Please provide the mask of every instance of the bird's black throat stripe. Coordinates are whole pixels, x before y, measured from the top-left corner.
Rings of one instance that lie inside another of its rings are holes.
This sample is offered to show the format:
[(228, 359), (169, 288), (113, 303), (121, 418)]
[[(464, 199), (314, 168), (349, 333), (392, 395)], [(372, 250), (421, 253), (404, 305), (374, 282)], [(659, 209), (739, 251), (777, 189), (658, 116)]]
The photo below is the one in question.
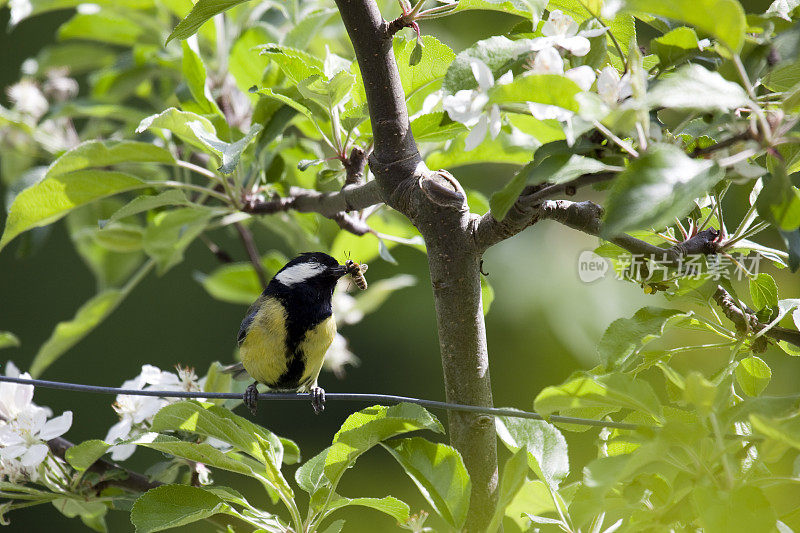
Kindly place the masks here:
[(325, 287), (314, 282), (306, 283), (298, 283), (289, 288), (273, 278), (264, 293), (265, 296), (271, 296), (279, 300), (286, 310), (286, 327), (287, 331), (286, 344), (286, 352), (288, 356), (286, 373), (281, 376), (275, 384), (266, 384), (272, 388), (283, 389), (296, 389), (301, 385), (300, 381), (306, 367), (305, 356), (299, 348), (307, 332), (332, 315), (332, 306), (331, 301), (334, 287)]

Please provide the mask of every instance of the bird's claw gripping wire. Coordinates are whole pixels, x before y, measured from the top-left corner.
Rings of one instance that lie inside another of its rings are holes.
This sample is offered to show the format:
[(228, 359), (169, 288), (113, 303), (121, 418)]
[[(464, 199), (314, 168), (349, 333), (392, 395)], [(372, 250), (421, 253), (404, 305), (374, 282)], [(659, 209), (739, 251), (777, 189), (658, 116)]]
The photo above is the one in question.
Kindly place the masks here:
[(258, 395), (257, 382), (253, 382), (252, 384), (248, 386), (242, 396), (243, 402), (253, 415), (255, 415), (257, 411)]
[(323, 411), (325, 407), (325, 392), (323, 388), (315, 386), (310, 389), (312, 404), (315, 414), (319, 415)]

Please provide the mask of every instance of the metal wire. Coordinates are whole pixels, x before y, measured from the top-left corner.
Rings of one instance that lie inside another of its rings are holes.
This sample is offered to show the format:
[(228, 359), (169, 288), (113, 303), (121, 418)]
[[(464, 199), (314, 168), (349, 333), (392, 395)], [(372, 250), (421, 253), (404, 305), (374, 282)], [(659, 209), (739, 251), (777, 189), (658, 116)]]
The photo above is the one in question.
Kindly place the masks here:
[[(496, 416), (502, 416), (597, 427), (636, 430), (647, 426), (629, 423), (552, 415), (545, 417), (537, 413), (508, 408), (482, 407), (393, 395), (358, 393), (325, 393), (326, 401), (332, 400), (377, 403), (383, 402), (416, 404), (427, 408), (461, 412), (466, 412)], [(0, 376), (0, 382), (8, 382), (29, 385), (36, 387), (104, 394), (184, 398), (196, 398), (241, 400), (243, 395), (236, 393), (173, 391), (145, 390), (98, 386), (5, 376)], [(268, 392), (258, 394), (259, 400), (293, 400), (310, 401), (311, 397), (310, 393), (276, 392)]]

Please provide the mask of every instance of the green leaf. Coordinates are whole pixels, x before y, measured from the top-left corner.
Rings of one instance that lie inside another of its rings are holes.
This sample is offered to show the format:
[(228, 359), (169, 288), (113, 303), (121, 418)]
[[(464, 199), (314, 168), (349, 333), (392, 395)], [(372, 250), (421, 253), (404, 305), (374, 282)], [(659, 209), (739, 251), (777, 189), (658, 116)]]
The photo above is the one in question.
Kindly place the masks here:
[[(125, 225), (116, 223), (111, 226), (114, 232), (104, 233), (101, 228), (101, 222), (109, 217), (122, 206), (122, 202), (115, 198), (105, 198), (71, 211), (66, 218), (66, 227), (75, 249), (89, 268), (96, 279), (98, 292), (108, 288), (118, 288), (124, 285), (134, 272), (139, 268), (146, 258), (141, 249), (142, 228), (135, 221), (126, 221)], [(115, 250), (132, 248), (137, 251), (121, 253)], [(108, 239), (115, 236), (124, 238), (120, 240)]]
[(193, 208), (187, 207), (157, 213), (148, 224), (143, 237), (143, 247), (146, 253), (156, 261), (159, 275), (162, 275), (172, 267), (182, 261), (184, 251), (206, 228), (214, 212), (208, 209)]
[(669, 2), (654, 2), (647, 0), (627, 0), (626, 4), (628, 8), (650, 14), (675, 19), (689, 24), (715, 37), (731, 48), (733, 52), (739, 52), (744, 42), (746, 25), (744, 10), (739, 2), (735, 0), (673, 0)]
[(514, 498), (506, 508), (506, 517), (511, 520), (519, 527), (520, 531), (526, 531), (530, 525), (528, 518), (523, 517), (523, 513), (527, 513), (531, 515), (537, 516), (549, 513), (557, 513), (550, 490), (546, 484), (540, 481), (526, 480)]
[(448, 68), (442, 84), (442, 88), (445, 94), (455, 94), (458, 90), (469, 89), (474, 89), (478, 87), (470, 63), (470, 59), (478, 59), (484, 62), (494, 74), (496, 78), (508, 71), (516, 60), (520, 57), (529, 55), (531, 51), (530, 40), (513, 41), (503, 36), (494, 36), (478, 42), (458, 54)]
[[(197, 273), (195, 277), (212, 297), (226, 302), (249, 305), (256, 300), (263, 290), (257, 275), (250, 262), (224, 264), (207, 275)], [(287, 258), (279, 252), (275, 251), (264, 255), (261, 260), (262, 264), (267, 275), (271, 277), (287, 262)]]
[(81, 170), (45, 179), (18, 194), (11, 205), (3, 234), (0, 240), (0, 249), (19, 234), (32, 228), (45, 226), (61, 218), (77, 207), (107, 196), (147, 186), (145, 182), (134, 176), (119, 172), (92, 169), (94, 170)]
[(288, 78), (289, 78), (296, 84), (312, 76), (324, 76), (324, 68), (322, 60), (303, 51), (289, 47), (276, 44), (267, 44), (257, 47), (260, 51), (260, 55), (264, 55), (277, 64)]
[(83, 442), (68, 449), (65, 454), (66, 460), (72, 467), (81, 472), (85, 471), (90, 467), (107, 452), (111, 445), (101, 440), (94, 439)]
[(582, 175), (602, 172), (612, 168), (596, 160), (575, 154), (553, 154), (541, 160), (536, 158), (520, 170), (501, 190), (494, 193), (491, 198), (490, 203), (492, 215), (496, 220), (501, 221), (514, 204), (526, 185), (534, 185), (546, 182), (556, 184), (568, 182)]
[(800, 226), (800, 189), (792, 185), (784, 170), (776, 169), (766, 182), (756, 201), (757, 212), (761, 217), (775, 225), (779, 231), (788, 232), (795, 230)]
[(760, 310), (766, 307), (778, 307), (778, 288), (773, 278), (769, 274), (761, 273), (754, 278), (750, 279), (749, 284), (751, 299), (756, 310)]
[[(186, 111), (181, 111), (173, 107), (171, 107), (158, 114), (152, 115), (142, 120), (136, 129), (136, 133), (142, 133), (147, 130), (153, 128), (169, 130), (181, 139), (191, 145), (204, 151), (208, 151), (208, 145), (199, 139), (195, 132), (201, 130), (210, 135), (216, 136), (216, 131), (212, 123), (206, 118), (198, 114)], [(212, 150), (213, 155), (219, 155), (218, 151)], [(194, 128), (190, 127), (194, 123)]]
[(95, 41), (124, 46), (132, 46), (143, 39), (146, 35), (143, 27), (130, 19), (115, 15), (106, 11), (93, 14), (77, 14), (59, 28), (58, 35), (59, 40), (76, 39)]
[[(299, 486), (311, 496), (314, 497), (321, 490), (325, 491), (324, 495), (326, 498), (332, 487), (330, 480), (326, 477), (324, 471), (325, 463), (329, 448), (327, 448), (307, 461), (296, 470), (295, 475), (295, 479)], [(312, 502), (317, 499), (313, 497)]]
[(667, 324), (675, 316), (688, 316), (679, 310), (650, 307), (640, 308), (631, 318), (623, 318), (615, 320), (605, 331), (598, 345), (598, 354), (601, 364), (610, 369), (624, 369), (631, 363), (631, 359), (645, 344), (662, 335)]
[(21, 344), (19, 340), (13, 333), (6, 331), (0, 331), (0, 349), (12, 347), (19, 347)]
[(253, 124), (247, 134), (237, 141), (230, 143), (222, 141), (218, 138), (214, 132), (208, 131), (202, 123), (194, 121), (187, 124), (194, 134), (196, 138), (221, 159), (222, 164), (217, 170), (224, 174), (229, 174), (233, 173), (242, 153), (262, 129), (261, 124)]
[(108, 508), (104, 502), (94, 501), (83, 501), (78, 499), (68, 498), (59, 498), (52, 501), (53, 506), (66, 517), (71, 518), (80, 517), (83, 523), (88, 527), (96, 531), (103, 533), (107, 533), (108, 529), (105, 522), (105, 518)]
[(707, 485), (694, 487), (690, 496), (694, 510), (699, 519), (699, 525), (706, 531), (738, 531), (742, 532), (753, 531), (770, 531), (775, 530), (776, 514), (771, 503), (760, 488), (745, 485), (737, 487), (731, 492), (722, 491), (712, 486)]
[(138, 196), (113, 213), (111, 217), (104, 221), (100, 222), (103, 227), (107, 225), (137, 214), (143, 212), (167, 206), (187, 206), (191, 204), (182, 190), (176, 189), (169, 189), (157, 195)]
[(469, 506), (471, 482), (461, 457), (455, 449), (444, 444), (434, 443), (419, 437), (389, 441), (382, 444), (401, 465), (417, 486), (421, 493), (439, 515), (456, 530), (460, 530), (464, 524)]
[(680, 68), (674, 73), (667, 76), (647, 92), (647, 103), (652, 108), (664, 107), (668, 108), (707, 111), (727, 111), (740, 107), (746, 107), (750, 101), (743, 88), (738, 84), (725, 80), (719, 73), (710, 71), (697, 64), (691, 64)]
[(228, 442), (236, 449), (251, 456), (263, 464), (271, 464), (276, 468), (282, 461), (282, 444), (276, 436), (264, 428), (253, 423), (244, 418), (234, 414), (227, 409), (210, 404), (201, 404), (190, 400), (164, 406), (155, 416), (150, 429), (157, 432), (172, 431), (186, 431)]
[(176, 438), (160, 434), (153, 442), (136, 442), (137, 445), (152, 449), (178, 457), (205, 464), (205, 465), (240, 474), (255, 477), (253, 470), (245, 463), (227, 455), (209, 444), (183, 441)]
[(198, 31), (201, 26), (216, 15), (225, 11), (239, 4), (243, 3), (248, 0), (198, 0), (185, 18), (179, 22), (167, 39), (165, 45), (174, 39), (184, 40)]
[(713, 383), (704, 378), (702, 374), (696, 371), (691, 371), (685, 380), (683, 395), (684, 400), (689, 404), (695, 407), (699, 415), (706, 417), (712, 411), (717, 394), (717, 388)]
[(224, 116), (214, 100), (206, 83), (206, 68), (198, 52), (190, 45), (189, 41), (182, 41), (182, 73), (188, 87), (192, 96), (197, 103), (204, 114), (215, 114)]
[(150, 162), (172, 164), (176, 161), (167, 149), (148, 143), (133, 141), (101, 141), (91, 140), (82, 143), (65, 153), (53, 162), (49, 167), (46, 174), (48, 178), (91, 167), (103, 167), (122, 163), (143, 162)]
[(417, 142), (441, 142), (450, 140), (467, 131), (466, 127), (462, 124), (451, 120), (447, 114), (442, 112), (436, 112), (419, 116), (411, 122), (411, 127), (414, 138)]
[(561, 385), (547, 387), (539, 393), (534, 404), (535, 411), (545, 416), (554, 412), (568, 409), (601, 407), (616, 411), (623, 409), (629, 409), (649, 415), (657, 421), (661, 420), (662, 407), (659, 400), (652, 388), (648, 383), (626, 374), (614, 374), (597, 376), (589, 374), (578, 374)]
[(107, 289), (95, 295), (78, 309), (73, 319), (61, 322), (57, 324), (48, 340), (41, 346), (30, 366), (30, 373), (33, 377), (37, 377), (69, 349), (76, 344), (88, 334), (118, 307), (121, 302), (151, 269), (153, 263), (147, 263), (120, 289)]
[(521, 448), (509, 458), (504, 466), (502, 475), (500, 481), (500, 487), (498, 499), (494, 513), (487, 531), (496, 531), (500, 528), (506, 510), (524, 484), (527, 479), (527, 455), (524, 449)]
[(146, 492), (137, 499), (131, 510), (131, 521), (136, 528), (136, 533), (146, 533), (164, 530), (192, 523), (206, 518), (218, 513), (223, 513), (231, 508), (218, 495), (201, 488), (184, 485), (162, 485)]
[(534, 74), (514, 79), (511, 83), (496, 86), (490, 90), (490, 102), (499, 104), (512, 103), (522, 103), (533, 102), (547, 105), (551, 105), (575, 112), (579, 111), (579, 105), (575, 97), (582, 90), (575, 82), (564, 76), (555, 74)]
[(350, 467), (360, 455), (383, 440), (412, 431), (425, 429), (443, 433), (444, 429), (437, 419), (422, 407), (412, 404), (401, 403), (390, 407), (376, 405), (357, 412), (349, 416), (336, 434), (326, 457), (324, 471), (326, 477), (336, 484), (346, 469)]
[(347, 498), (337, 495), (329, 504), (327, 514), (335, 510), (348, 506), (359, 506), (374, 509), (384, 513), (392, 517), (399, 523), (404, 523), (409, 519), (410, 509), (407, 504), (396, 498), (389, 496), (382, 498), (369, 498), (365, 497), (355, 498)]
[(761, 359), (755, 356), (751, 356), (740, 360), (735, 372), (737, 381), (744, 392), (750, 396), (759, 396), (764, 390), (770, 382), (772, 374), (770, 367)]
[(498, 436), (508, 449), (513, 453), (523, 448), (527, 450), (528, 465), (538, 478), (554, 489), (558, 487), (559, 483), (569, 474), (568, 450), (566, 441), (560, 431), (551, 424), (544, 421), (509, 417), (496, 417), (495, 425)]
[(237, 304), (250, 304), (256, 300), (263, 290), (261, 283), (251, 263), (230, 263), (218, 267), (210, 275), (196, 274), (195, 278), (212, 297), (225, 302)]
[(749, 420), (752, 425), (755, 432), (774, 440), (792, 447), (796, 449), (800, 449), (800, 417), (794, 416), (785, 419), (753, 413), (749, 415)]
[(796, 62), (786, 65), (779, 65), (765, 76), (762, 84), (773, 92), (787, 92), (794, 88), (800, 80), (800, 62)]
[(540, 19), (547, 2), (546, 0), (458, 0), (456, 9), (447, 13), (452, 13), (473, 10), (485, 10), (498, 11), (519, 16), (526, 19), (533, 17), (534, 21)]
[(449, 66), (456, 56), (452, 50), (434, 37), (424, 34), (421, 39), (424, 51), (418, 62), (412, 65), (411, 60), (416, 49), (417, 39), (408, 40), (396, 37), (393, 41), (393, 50), (397, 64), (404, 93), (407, 97), (443, 78), (446, 74)]
[(607, 202), (602, 235), (605, 239), (631, 230), (655, 228), (660, 229), (672, 223), (675, 217), (682, 217), (692, 209), (694, 199), (704, 194), (723, 177), (724, 173), (714, 162), (693, 160), (677, 147), (664, 144), (652, 144), (644, 154), (631, 161), (630, 165), (614, 181)]
[(684, 27), (679, 27), (651, 41), (651, 50), (659, 57), (660, 61), (659, 65), (662, 70), (669, 66), (677, 64), (686, 60), (693, 56), (698, 50), (698, 40), (696, 32), (692, 28)]

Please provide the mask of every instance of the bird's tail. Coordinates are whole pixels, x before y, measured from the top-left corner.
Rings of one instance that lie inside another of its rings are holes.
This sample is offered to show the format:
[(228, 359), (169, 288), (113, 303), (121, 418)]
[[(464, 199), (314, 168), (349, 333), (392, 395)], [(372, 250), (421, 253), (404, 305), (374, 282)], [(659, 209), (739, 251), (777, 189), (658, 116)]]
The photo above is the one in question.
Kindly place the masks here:
[(232, 377), (237, 380), (244, 380), (249, 379), (249, 375), (243, 366), (242, 362), (237, 363), (222, 367), (221, 372), (234, 375)]

